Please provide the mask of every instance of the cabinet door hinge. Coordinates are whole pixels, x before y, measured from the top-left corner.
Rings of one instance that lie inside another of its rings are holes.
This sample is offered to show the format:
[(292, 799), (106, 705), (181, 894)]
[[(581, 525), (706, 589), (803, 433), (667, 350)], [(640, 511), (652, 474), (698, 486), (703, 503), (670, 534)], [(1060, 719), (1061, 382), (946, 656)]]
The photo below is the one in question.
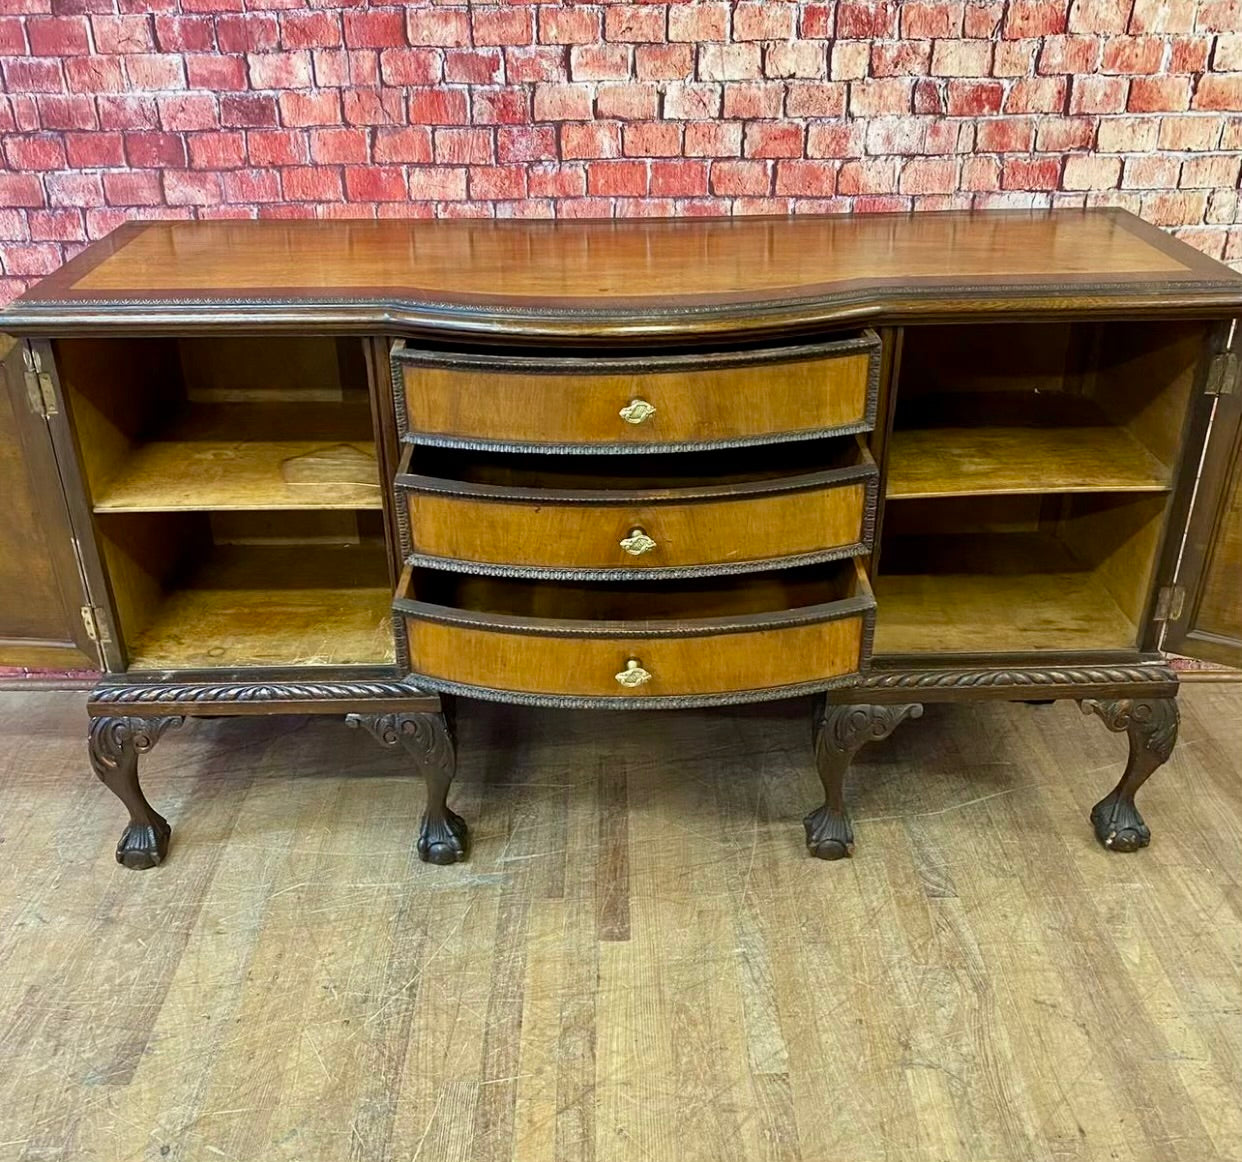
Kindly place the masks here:
[(1235, 391), (1239, 376), (1239, 357), (1234, 351), (1223, 351), (1213, 357), (1208, 369), (1205, 387), (1205, 394), (1218, 396), (1231, 394)]
[(80, 612), (87, 637), (97, 645), (111, 641), (105, 620), (101, 617), (101, 611), (91, 605), (87, 604), (80, 607)]
[(23, 351), (24, 375), (28, 403), (32, 412), (44, 418), (57, 415), (59, 410), (50, 374), (43, 370), (40, 355), (28, 347)]
[(1185, 591), (1182, 585), (1173, 585), (1160, 588), (1157, 597), (1155, 616), (1155, 620), (1159, 622), (1175, 621), (1182, 616), (1185, 600)]

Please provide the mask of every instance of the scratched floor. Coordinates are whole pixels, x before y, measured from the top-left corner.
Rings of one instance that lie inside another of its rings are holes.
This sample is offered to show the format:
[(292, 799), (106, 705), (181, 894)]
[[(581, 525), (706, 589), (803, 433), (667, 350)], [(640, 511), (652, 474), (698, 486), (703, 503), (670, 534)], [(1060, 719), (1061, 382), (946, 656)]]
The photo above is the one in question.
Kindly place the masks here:
[(830, 866), (804, 856), (799, 818), (817, 799), (802, 703), (722, 713), (580, 715), (463, 705), (457, 807), (475, 826), (472, 861), (449, 869), (420, 865), (411, 847), (422, 792), (394, 758), (333, 720), (206, 720), (167, 735), (146, 763), (147, 790), (176, 826), (170, 862), (152, 872), (130, 873), (112, 862), (120, 806), (84, 772), (81, 694), (1, 694), (0, 712), (0, 1160), (284, 1160), (750, 1162), (1242, 1159), (1242, 685), (1186, 689), (1181, 747), (1144, 793), (1155, 844), (1140, 856), (1108, 856), (1095, 846), (1083, 817), (1118, 772), (1125, 742), (1069, 705), (933, 707), (858, 764), (852, 792), (859, 843), (854, 861)]

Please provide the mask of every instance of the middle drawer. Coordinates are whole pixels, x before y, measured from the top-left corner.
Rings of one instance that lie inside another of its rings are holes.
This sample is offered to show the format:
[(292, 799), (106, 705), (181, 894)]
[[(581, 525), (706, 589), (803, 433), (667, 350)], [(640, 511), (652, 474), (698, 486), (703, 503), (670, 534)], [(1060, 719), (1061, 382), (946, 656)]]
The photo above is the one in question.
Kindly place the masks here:
[(398, 502), (408, 515), (410, 561), (420, 564), (504, 574), (605, 577), (622, 573), (662, 576), (741, 572), (850, 556), (869, 550), (878, 496), (878, 469), (860, 436), (688, 454), (584, 457), (465, 452), (407, 445), (396, 480)]

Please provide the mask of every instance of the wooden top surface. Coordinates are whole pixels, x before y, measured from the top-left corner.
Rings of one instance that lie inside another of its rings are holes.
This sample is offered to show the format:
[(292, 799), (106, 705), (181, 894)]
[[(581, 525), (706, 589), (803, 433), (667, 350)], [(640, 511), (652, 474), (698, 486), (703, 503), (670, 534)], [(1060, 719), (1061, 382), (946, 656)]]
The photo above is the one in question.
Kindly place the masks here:
[(154, 327), (249, 323), (290, 328), (300, 320), (348, 329), (384, 324), (392, 329), (443, 329), (492, 334), (681, 333), (790, 326), (849, 317), (1083, 309), (1123, 303), (1136, 309), (1242, 303), (1242, 277), (1129, 214), (1114, 209), (760, 218), (565, 220), (422, 220), (152, 222), (127, 224), (46, 279), (0, 316), (0, 326), (26, 331), (48, 329), (51, 319), (92, 328), (136, 320)]

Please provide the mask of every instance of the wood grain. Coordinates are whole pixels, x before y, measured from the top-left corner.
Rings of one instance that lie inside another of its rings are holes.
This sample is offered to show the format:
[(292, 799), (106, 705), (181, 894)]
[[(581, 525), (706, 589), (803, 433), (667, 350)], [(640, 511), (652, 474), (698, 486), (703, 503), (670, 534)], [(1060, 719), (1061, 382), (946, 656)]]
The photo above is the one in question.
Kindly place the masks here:
[[(624, 373), (567, 375), (498, 369), (478, 371), (429, 366), (407, 366), (403, 369), (409, 430), (415, 434), (506, 443), (640, 446), (742, 439), (859, 426), (866, 419), (870, 358), (866, 353), (831, 358), (716, 368), (690, 368), (669, 372), (636, 370)], [(637, 399), (656, 409), (643, 423), (628, 423), (619, 413)]]
[[(1242, 638), (1242, 454), (1233, 465), (1232, 480), (1226, 485), (1225, 500), (1219, 523), (1220, 533), (1208, 566), (1199, 612), (1197, 628), (1234, 642)], [(1236, 651), (1228, 656), (1229, 663), (1236, 661)]]
[(1242, 918), (1236, 853), (1242, 844), (1242, 688), (1196, 684), (1181, 693), (1183, 745), (1142, 795), (1156, 838), (1140, 859), (1109, 857), (1092, 840), (1084, 815), (1124, 759), (1125, 742), (1072, 708), (987, 703), (937, 707), (855, 761), (850, 791), (860, 849), (852, 863), (829, 866), (805, 857), (799, 819), (821, 794), (809, 757), (806, 704), (642, 717), (661, 740), (654, 751), (631, 715), (534, 711), (463, 701), (455, 805), (477, 822), (471, 862), (444, 869), (421, 864), (410, 851), (423, 795), (402, 757), (364, 746), (335, 719), (200, 720), (168, 735), (144, 761), (149, 793), (176, 825), (173, 859), (143, 876), (115, 866), (117, 803), (84, 773), (80, 694), (0, 694), (5, 860), (0, 865), (0, 1012), (8, 1067), (0, 1075), (0, 1140), (14, 1157), (112, 1158), (297, 1158), (309, 1162), (500, 1158), (508, 1162), (792, 1162), (845, 1157), (863, 1162), (969, 1162), (1067, 1157), (1079, 1162), (1191, 1162), (1229, 1158), (1242, 1134), (1236, 1084), (1242, 1033), (1226, 1014), (1237, 1004), (1236, 937)]

